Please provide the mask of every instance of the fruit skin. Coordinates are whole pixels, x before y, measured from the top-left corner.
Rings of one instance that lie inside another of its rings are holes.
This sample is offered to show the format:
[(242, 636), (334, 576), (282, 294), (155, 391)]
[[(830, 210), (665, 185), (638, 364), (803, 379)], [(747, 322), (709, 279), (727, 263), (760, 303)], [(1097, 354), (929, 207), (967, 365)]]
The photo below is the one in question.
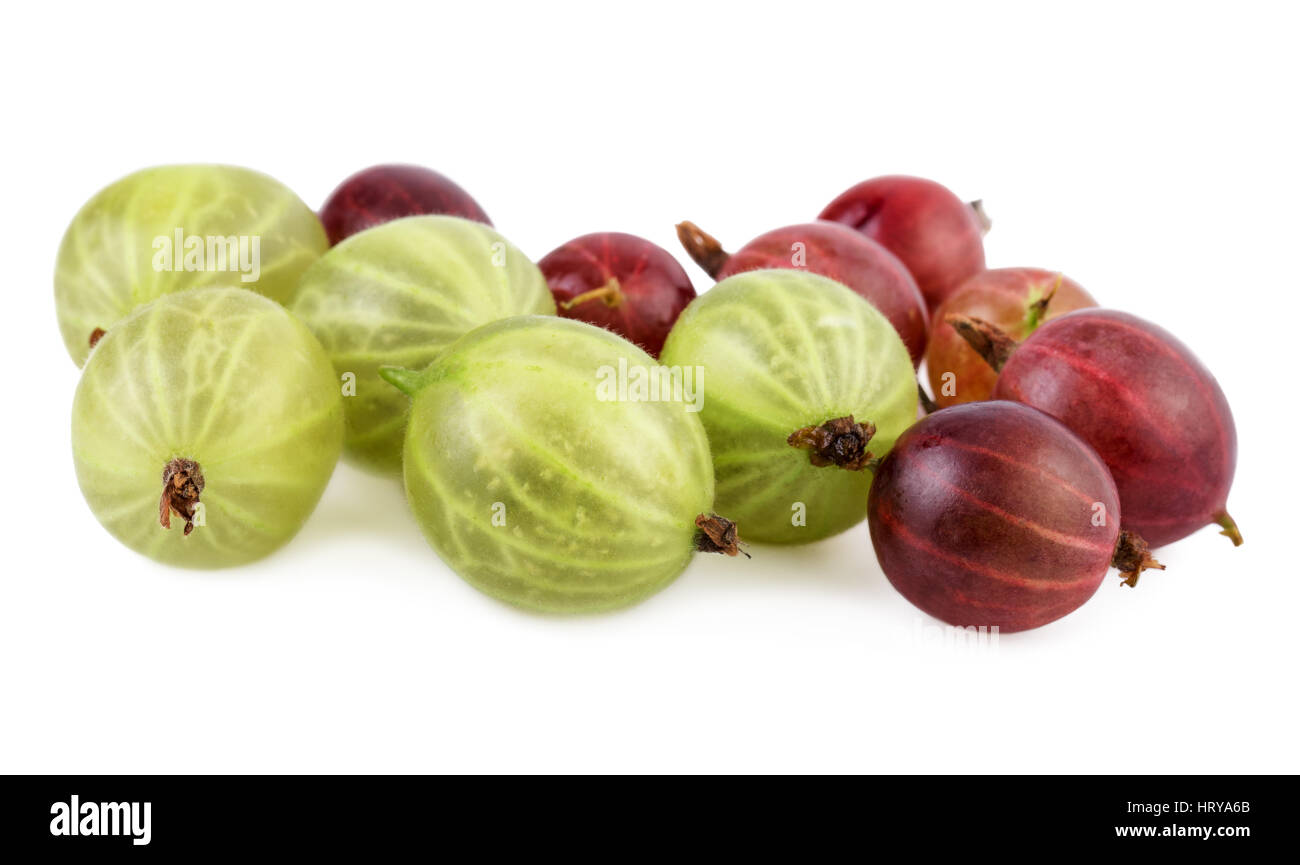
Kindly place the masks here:
[[(311, 333), (279, 304), (238, 288), (206, 288), (165, 296), (138, 310), (103, 337), (87, 362), (72, 405), (72, 443), (75, 468), (82, 493), (96, 518), (123, 544), (158, 561), (195, 568), (216, 568), (246, 563), (265, 556), (291, 539), (314, 509), (337, 462), (342, 447), (344, 407), (326, 354)], [(164, 466), (176, 458), (197, 460), (206, 479), (201, 498), (207, 520), (186, 536), (175, 518), (171, 530), (159, 526), (159, 504)]]
[[(1093, 450), (1056, 420), (1020, 404), (995, 401), (961, 405), (932, 414), (904, 433), (876, 472), (869, 499), (869, 527), (877, 558), (887, 578), (909, 601), (932, 616), (960, 627), (996, 627), (1004, 633), (1036, 628), (1074, 611), (1093, 595), (1109, 569), (1120, 533), (1120, 498), (1107, 468)], [(1105, 511), (1104, 525), (1093, 525), (1098, 503)]]
[[(458, 574), (483, 592), (521, 607), (550, 612), (590, 612), (628, 606), (660, 590), (679, 575), (695, 553), (695, 518), (712, 508), (714, 487), (707, 438), (698, 417), (679, 402), (601, 400), (597, 391), (601, 367), (656, 367), (654, 359), (624, 339), (590, 324), (546, 316), (522, 316), (495, 322), (468, 333), (422, 374), (389, 371), (390, 379), (415, 395), (405, 445), (404, 476), (408, 500), (429, 543)], [(505, 525), (493, 525), (496, 513), (504, 515)]]
[[(1024, 340), (1043, 322), (1079, 309), (1098, 306), (1092, 296), (1077, 283), (1057, 272), (1034, 268), (999, 268), (982, 271), (969, 279), (936, 310), (926, 351), (928, 377), (935, 402), (941, 407), (989, 399), (998, 375), (946, 321), (947, 316), (957, 314), (977, 317), (995, 325), (1018, 342)], [(953, 372), (954, 378), (944, 381), (945, 372)], [(1042, 309), (1037, 307), (1045, 297), (1050, 299)]]
[(353, 236), (329, 251), (304, 275), (291, 309), (310, 327), (326, 349), (339, 376), (355, 375), (355, 395), (344, 396), (347, 425), (346, 452), (351, 459), (371, 471), (394, 474), (400, 471), (404, 424), (410, 401), (379, 377), (380, 366), (425, 367), (462, 334), (493, 320), (526, 313), (554, 314), (555, 306), (543, 276), (527, 256), (489, 226), (451, 216), (416, 216), (390, 222)]
[(381, 164), (364, 169), (348, 177), (329, 196), (320, 211), (320, 217), (328, 236), (330, 245), (336, 245), (353, 234), (398, 218), (419, 215), (451, 215), (491, 225), (491, 221), (481, 207), (464, 189), (442, 174), (420, 166), (401, 164)]
[[(812, 465), (809, 452), (791, 446), (787, 439), (795, 430), (851, 415), (859, 422), (873, 422), (878, 430), (867, 445), (874, 456), (884, 456), (897, 436), (917, 418), (917, 396), (914, 373), (906, 348), (888, 320), (865, 300), (840, 284), (819, 275), (793, 270), (748, 271), (721, 281), (687, 307), (670, 334), (660, 360), (668, 366), (703, 367), (703, 397), (701, 415), (712, 447), (717, 485), (716, 510), (736, 522), (745, 540), (786, 544), (811, 542), (844, 531), (864, 519), (871, 471)], [(806, 526), (792, 525), (795, 503), (806, 506)]]
[[(928, 329), (928, 314), (925, 301), (911, 274), (898, 258), (872, 239), (844, 225), (824, 221), (787, 226), (760, 235), (730, 255), (717, 277), (721, 279), (746, 271), (768, 268), (803, 269), (836, 280), (861, 296), (882, 312), (898, 332), (908, 350), (914, 367), (918, 366), (925, 351)], [(802, 253), (803, 266), (793, 263), (794, 255)], [(797, 251), (794, 244), (804, 244)]]
[(1162, 328), (1127, 313), (1101, 309), (1077, 311), (1047, 323), (1014, 350), (999, 375), (992, 397), (1026, 403), (1060, 420), (1092, 446), (1111, 469), (1124, 507), (1124, 527), (1140, 534), (1153, 548), (1174, 542), (1211, 523), (1228, 520), (1224, 533), (1239, 543), (1241, 538), (1227, 516), (1226, 503), (1236, 466), (1237, 438), (1230, 407), (1215, 378), (1186, 346)]
[(972, 206), (958, 198), (944, 186), (923, 178), (894, 175), (875, 178), (858, 184), (838, 196), (820, 213), (819, 218), (849, 225), (881, 244), (898, 257), (913, 275), (930, 309), (935, 309), (964, 281), (985, 267), (982, 237), (985, 226)]
[[(673, 256), (661, 247), (634, 235), (615, 232), (586, 234), (566, 243), (549, 253), (538, 262), (556, 301), (560, 316), (583, 321), (611, 330), (639, 346), (655, 358), (659, 355), (668, 332), (680, 313), (697, 294), (685, 271)], [(566, 309), (565, 304), (582, 295), (607, 289), (603, 297), (592, 297)]]
[[(220, 165), (167, 165), (143, 169), (119, 180), (97, 193), (79, 211), (64, 234), (58, 253), (54, 284), (59, 325), (68, 352), (80, 367), (89, 355), (91, 333), (98, 329), (106, 331), (140, 305), (172, 292), (207, 286), (236, 286), (249, 289), (284, 304), (289, 300), (303, 271), (329, 247), (318, 217), (287, 187), (265, 174), (240, 167)], [(178, 228), (184, 237), (258, 237), (260, 265), (256, 280), (247, 282), (239, 269), (186, 271), (174, 269), (175, 258), (154, 245), (159, 237), (173, 241)], [(174, 265), (172, 270), (155, 269), (160, 254)]]

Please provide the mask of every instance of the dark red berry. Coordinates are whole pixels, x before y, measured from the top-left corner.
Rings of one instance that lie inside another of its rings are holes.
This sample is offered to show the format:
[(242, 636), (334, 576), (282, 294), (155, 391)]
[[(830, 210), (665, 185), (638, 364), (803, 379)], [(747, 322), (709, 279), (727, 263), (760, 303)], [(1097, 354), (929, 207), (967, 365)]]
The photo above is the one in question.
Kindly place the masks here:
[(679, 239), (693, 259), (713, 277), (720, 280), (744, 271), (774, 268), (803, 269), (834, 279), (862, 296), (887, 317), (906, 345), (915, 367), (919, 364), (925, 350), (928, 330), (928, 314), (925, 302), (911, 274), (899, 259), (878, 243), (858, 232), (837, 223), (823, 221), (782, 227), (758, 236), (733, 253), (726, 253), (718, 241), (690, 222), (683, 222), (677, 226)]
[(1056, 417), (1095, 448), (1108, 465), (1118, 487), (1124, 511), (1124, 524), (1155, 547), (1174, 542), (1214, 522), (1238, 545), (1242, 536), (1225, 508), (1237, 459), (1237, 438), (1231, 410), (1215, 378), (1186, 346), (1165, 330), (1140, 318), (1118, 311), (1084, 309), (1046, 323), (1012, 351), (1000, 371), (992, 397), (1019, 401)]
[(1126, 583), (1134, 584), (1143, 567), (1162, 567), (1148, 557), (1141, 539), (1121, 530), (1120, 498), (1110, 474), (1097, 454), (1063, 425), (1044, 414), (1017, 403), (996, 401), (961, 405), (929, 415), (904, 433), (878, 468), (869, 495), (868, 517), (873, 546), (886, 577), (906, 598), (922, 610), (950, 624), (965, 627), (996, 627), (1002, 632), (1022, 631), (1049, 623), (1077, 609), (1094, 594), (1112, 564), (1123, 569)]
[(372, 166), (351, 176), (332, 192), (319, 213), (331, 245), (365, 229), (399, 218), (416, 215), (452, 215), (491, 225), (490, 219), (473, 198), (462, 188), (445, 176), (424, 167), (397, 164)]
[(913, 275), (930, 309), (934, 309), (966, 279), (983, 269), (985, 264), (982, 236), (988, 224), (978, 207), (964, 202), (942, 185), (922, 178), (896, 175), (880, 177), (860, 183), (841, 194), (822, 211), (819, 218), (849, 225), (881, 244), (897, 256)]
[(538, 262), (552, 292), (561, 316), (588, 322), (619, 334), (657, 358), (669, 331), (680, 313), (697, 296), (692, 283), (682, 267), (670, 253), (645, 239), (625, 233), (603, 232), (581, 236), (558, 247)]

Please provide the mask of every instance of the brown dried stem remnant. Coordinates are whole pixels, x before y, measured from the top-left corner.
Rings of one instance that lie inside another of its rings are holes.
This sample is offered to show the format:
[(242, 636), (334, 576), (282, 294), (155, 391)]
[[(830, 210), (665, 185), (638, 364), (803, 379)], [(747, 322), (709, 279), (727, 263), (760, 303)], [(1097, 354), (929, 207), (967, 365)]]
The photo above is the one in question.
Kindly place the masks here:
[(1135, 587), (1142, 572), (1147, 569), (1165, 570), (1165, 566), (1151, 557), (1148, 544), (1139, 536), (1132, 532), (1121, 530), (1111, 565), (1120, 570), (1123, 584)]
[(1001, 370), (1018, 344), (1013, 338), (992, 323), (976, 317), (955, 314), (946, 316), (945, 320), (996, 372)]
[(165, 466), (162, 477), (163, 487), (159, 511), (160, 523), (164, 529), (171, 529), (171, 514), (174, 513), (185, 520), (184, 535), (188, 536), (194, 528), (194, 517), (205, 482), (202, 472), (197, 462), (189, 459), (175, 458)]
[(93, 349), (105, 334), (104, 329), (96, 327), (91, 333), (88, 340), (89, 347)]
[(829, 420), (818, 426), (812, 426), (799, 429), (789, 435), (786, 442), (794, 447), (809, 450), (811, 464), (819, 467), (836, 466), (853, 471), (869, 468), (873, 470), (879, 462), (867, 449), (867, 445), (877, 430), (873, 423), (859, 423), (850, 415)]
[(735, 523), (722, 517), (715, 513), (698, 515), (695, 520), (697, 530), (695, 542), (697, 551), (711, 553), (722, 553), (729, 556), (743, 554), (749, 559), (749, 554), (740, 548), (737, 527)]
[(730, 256), (722, 247), (719, 241), (688, 220), (675, 225), (679, 241), (691, 257), (710, 277), (717, 278)]
[(974, 213), (982, 235), (987, 235), (991, 229), (993, 224), (984, 207), (982, 199), (980, 199), (969, 202), (969, 206)]

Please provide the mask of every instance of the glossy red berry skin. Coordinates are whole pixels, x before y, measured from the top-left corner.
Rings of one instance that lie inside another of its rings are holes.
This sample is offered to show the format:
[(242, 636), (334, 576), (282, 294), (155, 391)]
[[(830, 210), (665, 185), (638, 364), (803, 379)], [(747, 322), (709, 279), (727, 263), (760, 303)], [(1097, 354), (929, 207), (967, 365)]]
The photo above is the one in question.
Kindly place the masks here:
[(319, 213), (331, 245), (335, 245), (347, 237), (366, 229), (399, 218), (417, 215), (452, 215), (491, 225), (490, 219), (474, 199), (461, 187), (440, 173), (414, 165), (386, 164), (373, 166), (350, 176), (331, 193)]
[[(558, 247), (538, 262), (552, 292), (561, 316), (586, 322), (611, 330), (643, 348), (650, 355), (657, 358), (669, 331), (680, 313), (697, 294), (686, 272), (669, 252), (645, 239), (625, 233), (603, 232), (581, 236)], [(576, 299), (593, 293), (599, 294), (574, 303)]]
[(894, 175), (864, 181), (842, 193), (821, 212), (818, 218), (842, 223), (856, 229), (894, 253), (913, 275), (930, 309), (935, 309), (964, 281), (984, 268), (983, 224), (973, 208), (942, 185), (922, 178)]
[[(1124, 510), (1124, 527), (1141, 535), (1153, 547), (1174, 542), (1209, 524), (1226, 518), (1226, 502), (1237, 462), (1237, 438), (1231, 410), (1215, 378), (1184, 344), (1160, 327), (1121, 311), (1083, 309), (1046, 323), (1013, 351), (1000, 373), (992, 397), (1019, 401), (1054, 416), (1090, 444), (1108, 465), (1118, 487)], [(1234, 525), (1229, 536), (1240, 542)]]
[(745, 271), (770, 268), (803, 269), (838, 281), (863, 297), (885, 315), (903, 340), (915, 366), (919, 365), (926, 347), (928, 328), (928, 314), (925, 302), (911, 274), (899, 259), (878, 243), (845, 225), (822, 221), (782, 227), (758, 236), (730, 256), (716, 278), (720, 280)]
[[(982, 271), (964, 282), (934, 313), (930, 339), (926, 350), (927, 372), (935, 402), (941, 407), (989, 399), (998, 375), (945, 319), (955, 314), (976, 317), (993, 324), (1015, 340), (1022, 341), (1044, 322), (1079, 309), (1098, 306), (1092, 296), (1077, 283), (1059, 273), (1037, 268), (996, 268)], [(1040, 314), (1033, 311), (1033, 305), (1050, 292), (1050, 300)]]
[(955, 626), (996, 628), (1003, 633), (1033, 629), (1067, 615), (1088, 600), (1101, 584), (1111, 564), (1120, 532), (1120, 500), (1109, 471), (1094, 451), (1060, 423), (1026, 406), (1007, 401), (965, 404), (931, 414), (906, 431), (877, 470), (869, 496), (868, 518), (873, 546), (886, 577), (910, 602), (929, 614)]

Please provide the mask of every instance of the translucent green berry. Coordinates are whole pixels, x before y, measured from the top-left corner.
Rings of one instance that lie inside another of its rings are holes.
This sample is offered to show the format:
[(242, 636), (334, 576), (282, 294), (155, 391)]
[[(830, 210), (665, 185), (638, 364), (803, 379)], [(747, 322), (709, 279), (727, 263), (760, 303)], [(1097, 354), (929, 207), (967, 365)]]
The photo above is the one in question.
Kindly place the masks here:
[(629, 606), (664, 587), (679, 575), (697, 550), (737, 553), (733, 525), (711, 514), (714, 486), (707, 437), (696, 412), (669, 387), (656, 398), (620, 387), (617, 379), (658, 374), (659, 366), (648, 354), (616, 335), (584, 323), (551, 317), (523, 316), (492, 323), (466, 335), (421, 374), (387, 369), (384, 375), (414, 397), (405, 443), (404, 476), (408, 499), (427, 539), (453, 570), (482, 591), (510, 603), (537, 610), (571, 613)]
[(293, 537), (315, 507), (340, 456), (343, 432), (342, 401), (328, 358), (314, 336), (279, 304), (238, 288), (207, 288), (167, 295), (137, 310), (100, 340), (86, 364), (74, 398), (72, 432), (74, 463), (81, 490), (97, 519), (124, 544), (159, 561), (191, 567), (214, 568), (245, 563), (267, 555)]
[(304, 276), (291, 309), (312, 329), (327, 350), (344, 387), (348, 454), (369, 469), (395, 473), (400, 470), (403, 434), (410, 401), (379, 378), (379, 367), (389, 365), (418, 369), (429, 364), (460, 336), (480, 325), (515, 314), (555, 314), (554, 300), (540, 271), (530, 259), (489, 226), (450, 216), (416, 216), (389, 222), (351, 236), (329, 251)]
[(305, 270), (329, 245), (318, 217), (290, 189), (272, 178), (250, 169), (220, 165), (167, 165), (140, 170), (99, 191), (75, 216), (60, 245), (55, 276), (55, 297), (60, 328), (67, 348), (77, 365), (83, 365), (95, 340), (138, 306), (169, 293), (204, 286), (239, 286), (286, 304)]
[(801, 543), (825, 538), (852, 527), (865, 517), (873, 463), (887, 453), (896, 438), (917, 419), (917, 385), (907, 349), (887, 319), (864, 299), (835, 281), (810, 273), (784, 269), (752, 271), (724, 279), (689, 305), (670, 332), (660, 359), (665, 365), (703, 369), (704, 397), (701, 415), (712, 448), (717, 484), (717, 509), (737, 522), (746, 540), (774, 543)]

